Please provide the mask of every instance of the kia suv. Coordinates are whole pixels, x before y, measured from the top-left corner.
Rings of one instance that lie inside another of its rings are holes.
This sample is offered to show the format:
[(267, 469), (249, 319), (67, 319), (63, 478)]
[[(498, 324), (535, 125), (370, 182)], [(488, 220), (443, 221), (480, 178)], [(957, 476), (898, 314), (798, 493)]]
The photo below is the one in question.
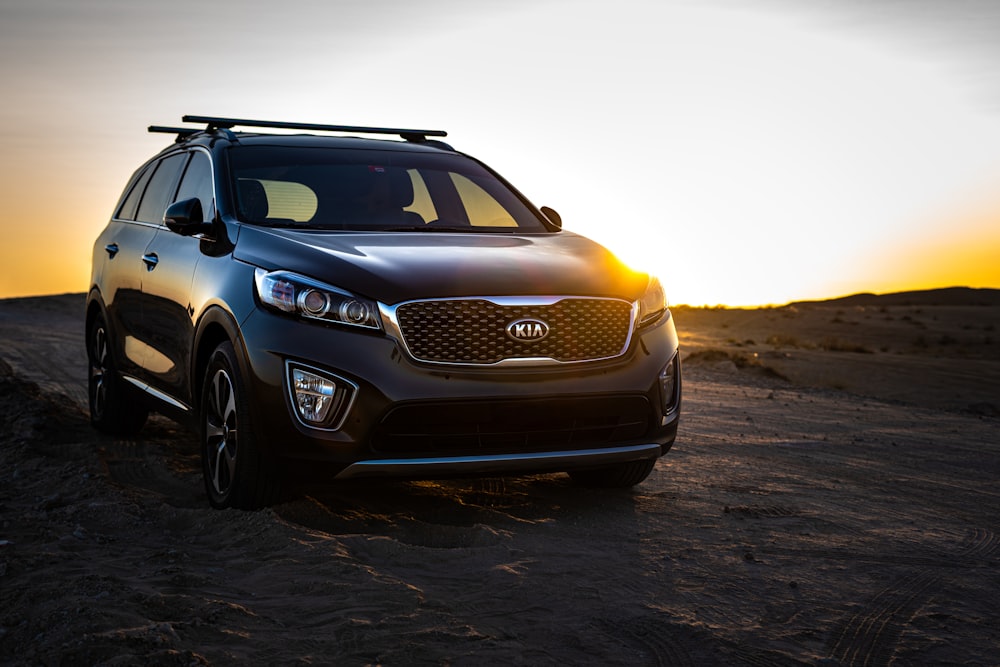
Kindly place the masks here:
[(658, 279), (624, 266), (607, 248), (563, 228), (555, 210), (536, 207), (488, 166), (440, 141), (441, 131), (336, 126), (184, 116), (198, 127), (149, 127), (150, 131), (176, 134), (176, 141), (136, 170), (95, 244), (86, 315), (90, 416), (96, 429), (118, 434), (135, 434), (154, 410), (198, 432), (207, 498), (214, 507), (258, 508), (277, 501), (285, 476), (309, 471), (329, 479), (517, 474), (564, 471), (583, 485), (629, 487), (645, 479), (676, 438), (681, 385), (677, 333)]

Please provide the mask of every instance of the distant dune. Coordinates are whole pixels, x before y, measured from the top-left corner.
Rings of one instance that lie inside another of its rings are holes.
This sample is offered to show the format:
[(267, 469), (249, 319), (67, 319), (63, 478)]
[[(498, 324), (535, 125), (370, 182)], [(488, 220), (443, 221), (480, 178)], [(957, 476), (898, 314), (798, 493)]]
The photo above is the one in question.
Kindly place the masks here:
[(789, 305), (822, 304), (854, 306), (1000, 306), (1000, 289), (955, 287), (937, 289), (899, 292), (883, 294), (861, 293), (833, 299), (795, 302)]
[(1000, 289), (951, 288), (880, 295), (859, 294), (832, 300), (799, 302), (776, 308), (673, 308), (685, 365), (727, 366), (746, 372), (764, 373), (783, 378), (796, 385), (835, 389), (938, 409), (964, 410), (986, 415), (1000, 415), (1000, 348), (997, 344), (1000, 323)]

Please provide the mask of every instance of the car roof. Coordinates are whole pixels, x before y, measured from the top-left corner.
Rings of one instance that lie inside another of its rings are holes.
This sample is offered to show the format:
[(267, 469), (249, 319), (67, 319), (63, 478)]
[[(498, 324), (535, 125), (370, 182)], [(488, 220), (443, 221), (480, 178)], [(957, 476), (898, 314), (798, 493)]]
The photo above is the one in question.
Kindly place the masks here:
[(346, 136), (329, 136), (305, 134), (278, 134), (234, 133), (237, 144), (248, 146), (270, 146), (348, 148), (366, 150), (383, 150), (425, 152), (440, 152), (445, 145), (441, 142), (433, 141), (418, 142)]

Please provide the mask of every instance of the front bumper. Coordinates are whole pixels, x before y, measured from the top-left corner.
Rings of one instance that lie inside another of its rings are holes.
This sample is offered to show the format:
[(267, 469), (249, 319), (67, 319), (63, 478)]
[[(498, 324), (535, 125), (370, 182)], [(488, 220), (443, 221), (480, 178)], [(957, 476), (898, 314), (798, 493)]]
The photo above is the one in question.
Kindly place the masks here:
[[(384, 334), (300, 321), (259, 309), (244, 321), (242, 329), (251, 407), (259, 440), (279, 459), (333, 464), (339, 477), (382, 476), (426, 477), (459, 474), (558, 471), (652, 458), (665, 454), (675, 439), (680, 409), (680, 370), (677, 366), (676, 397), (667, 410), (662, 406), (657, 374), (677, 352), (677, 336), (670, 314), (635, 335), (627, 352), (615, 360), (562, 365), (469, 368), (424, 364), (411, 360), (396, 341)], [(309, 427), (296, 418), (286, 383), (287, 363), (300, 363), (346, 380), (357, 388), (349, 409), (336, 430)]]

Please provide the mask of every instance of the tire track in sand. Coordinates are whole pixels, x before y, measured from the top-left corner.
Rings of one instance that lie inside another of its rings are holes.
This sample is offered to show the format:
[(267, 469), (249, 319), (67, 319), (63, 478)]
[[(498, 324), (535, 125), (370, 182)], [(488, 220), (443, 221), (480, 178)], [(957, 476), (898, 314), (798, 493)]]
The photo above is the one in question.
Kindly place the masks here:
[(188, 475), (188, 479), (179, 478), (168, 469), (167, 464), (157, 450), (157, 443), (149, 443), (144, 439), (116, 438), (105, 442), (99, 449), (99, 455), (107, 469), (109, 477), (116, 483), (124, 487), (150, 492), (163, 497), (165, 502), (176, 507), (201, 507), (205, 500), (200, 497), (200, 485), (194, 484), (194, 477)]
[[(938, 569), (925, 569), (897, 580), (880, 591), (835, 631), (835, 638), (828, 645), (828, 656), (842, 665), (863, 666), (889, 665), (904, 627), (941, 580)], [(963, 541), (956, 557), (962, 559), (981, 559), (994, 553), (1000, 545), (1000, 539), (991, 531), (984, 529), (975, 529)]]

